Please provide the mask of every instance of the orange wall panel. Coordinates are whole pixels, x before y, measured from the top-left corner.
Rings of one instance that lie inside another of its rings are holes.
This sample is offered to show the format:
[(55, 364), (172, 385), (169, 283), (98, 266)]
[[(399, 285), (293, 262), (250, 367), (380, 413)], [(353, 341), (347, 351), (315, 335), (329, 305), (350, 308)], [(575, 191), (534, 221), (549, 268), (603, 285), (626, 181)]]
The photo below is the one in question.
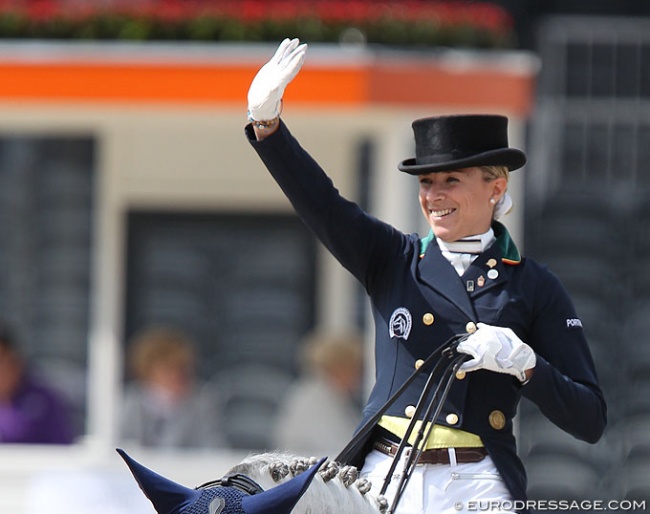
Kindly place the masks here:
[[(260, 65), (206, 62), (182, 63), (128, 62), (102, 61), (95, 62), (35, 61), (0, 60), (0, 101), (92, 102), (181, 103), (198, 104), (245, 103), (247, 90)], [(298, 102), (345, 107), (364, 107), (372, 105), (407, 106), (430, 105), (447, 105), (465, 108), (492, 108), (526, 115), (532, 106), (534, 81), (532, 74), (509, 72), (484, 66), (451, 70), (430, 60), (394, 62), (377, 60), (370, 63), (337, 67), (308, 63), (287, 92), (287, 99)]]
[(471, 108), (488, 108), (513, 111), (523, 115), (528, 112), (533, 101), (534, 78), (529, 75), (491, 70), (484, 68), (454, 71), (440, 67), (432, 67), (426, 68), (402, 65), (390, 66), (383, 65), (373, 69), (372, 78), (371, 101), (380, 103), (398, 105), (419, 105), (426, 104), (464, 106)]

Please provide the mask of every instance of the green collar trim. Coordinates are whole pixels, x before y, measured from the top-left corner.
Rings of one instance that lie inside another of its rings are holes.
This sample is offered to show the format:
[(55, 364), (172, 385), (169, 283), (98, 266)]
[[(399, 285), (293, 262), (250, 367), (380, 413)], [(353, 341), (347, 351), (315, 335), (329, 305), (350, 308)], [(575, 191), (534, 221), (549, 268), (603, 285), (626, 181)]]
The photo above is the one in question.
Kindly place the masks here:
[(426, 250), (431, 242), (435, 240), (436, 239), (432, 229), (431, 228), (428, 234), (428, 235), (420, 240), (420, 257), (422, 258), (426, 252)]
[(498, 244), (500, 248), (503, 262), (509, 264), (518, 264), (521, 262), (522, 258), (521, 254), (505, 226), (499, 222), (493, 221), (492, 225)]
[[(505, 226), (497, 221), (493, 221), (492, 226), (496, 239), (496, 244), (498, 245), (501, 252), (503, 262), (509, 264), (519, 264), (522, 259), (521, 254), (515, 244)], [(429, 234), (420, 240), (420, 257), (423, 257), (430, 243), (436, 239), (432, 230), (430, 230)]]

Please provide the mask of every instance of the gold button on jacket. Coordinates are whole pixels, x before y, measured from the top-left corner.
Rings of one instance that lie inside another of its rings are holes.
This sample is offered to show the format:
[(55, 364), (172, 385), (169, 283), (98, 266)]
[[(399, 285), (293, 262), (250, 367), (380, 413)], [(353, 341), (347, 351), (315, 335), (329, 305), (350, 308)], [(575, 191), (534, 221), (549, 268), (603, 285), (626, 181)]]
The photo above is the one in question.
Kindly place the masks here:
[(457, 424), (459, 420), (459, 419), (458, 415), (454, 413), (451, 413), (446, 416), (446, 420), (448, 424), (453, 425)]
[(489, 423), (492, 428), (496, 430), (500, 430), (504, 428), (506, 424), (506, 418), (503, 412), (499, 410), (493, 410), (489, 415)]

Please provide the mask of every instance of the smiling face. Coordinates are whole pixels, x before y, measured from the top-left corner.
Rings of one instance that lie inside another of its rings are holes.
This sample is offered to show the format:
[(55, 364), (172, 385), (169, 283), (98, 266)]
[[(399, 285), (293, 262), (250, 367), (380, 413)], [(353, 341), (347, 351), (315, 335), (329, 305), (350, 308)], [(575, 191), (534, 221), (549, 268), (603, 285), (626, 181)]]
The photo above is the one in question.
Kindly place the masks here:
[(419, 197), (421, 208), (436, 237), (446, 242), (453, 242), (465, 237), (484, 233), (489, 229), (492, 219), (495, 205), (506, 191), (507, 181), (504, 177), (491, 178), (477, 167), (456, 170), (437, 172), (419, 175), (420, 188)]

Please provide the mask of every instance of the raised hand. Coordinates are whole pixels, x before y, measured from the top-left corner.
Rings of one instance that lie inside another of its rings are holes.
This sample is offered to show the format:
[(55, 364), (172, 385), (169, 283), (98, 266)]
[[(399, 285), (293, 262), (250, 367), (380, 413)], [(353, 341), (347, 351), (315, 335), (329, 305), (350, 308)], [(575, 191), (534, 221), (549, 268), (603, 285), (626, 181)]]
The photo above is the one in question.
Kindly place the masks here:
[(300, 44), (300, 40), (287, 38), (281, 43), (273, 56), (258, 72), (252, 82), (248, 92), (248, 116), (251, 121), (267, 121), (276, 119), (279, 115), (281, 102), (285, 88), (300, 70), (305, 59), (307, 44)]

